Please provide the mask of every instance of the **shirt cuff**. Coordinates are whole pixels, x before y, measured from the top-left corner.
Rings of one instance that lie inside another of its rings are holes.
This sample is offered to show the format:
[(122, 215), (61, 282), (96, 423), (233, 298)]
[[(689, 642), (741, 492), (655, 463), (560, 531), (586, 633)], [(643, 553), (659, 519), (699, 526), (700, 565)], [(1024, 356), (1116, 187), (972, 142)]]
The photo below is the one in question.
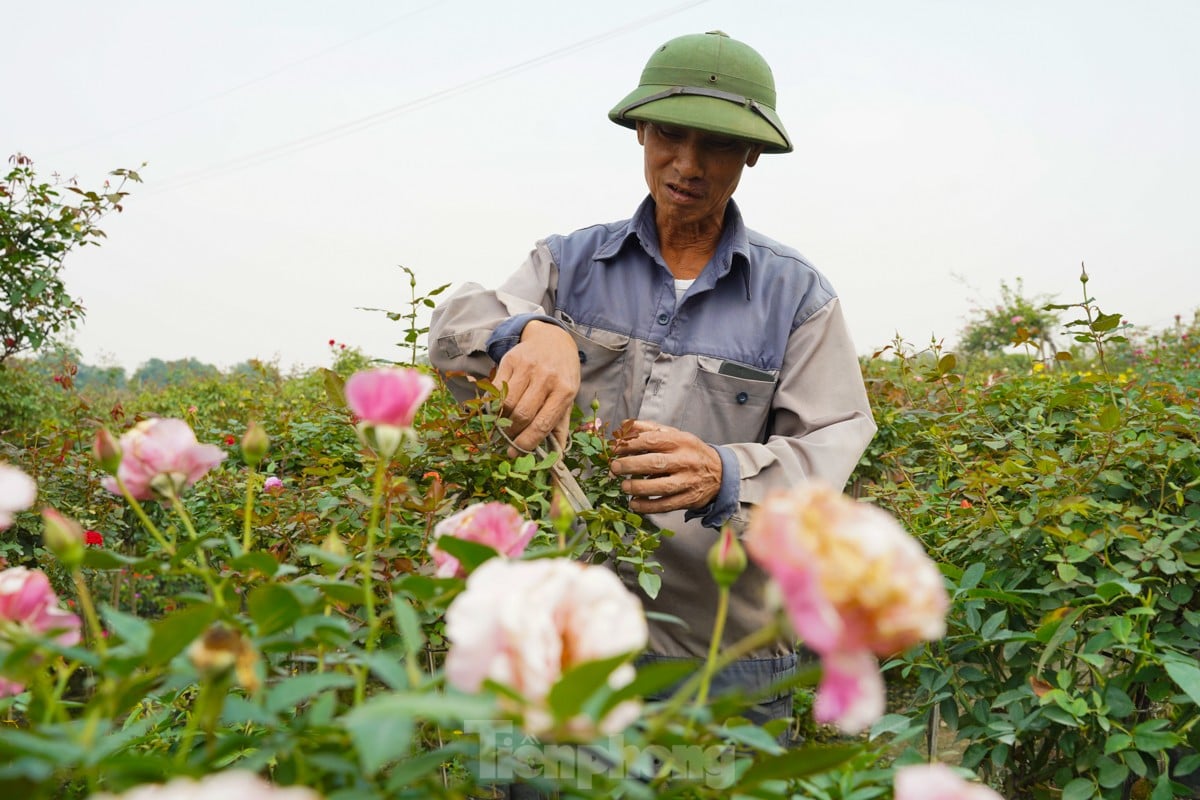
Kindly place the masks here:
[(722, 473), (721, 484), (716, 497), (706, 506), (699, 509), (684, 510), (685, 521), (700, 518), (703, 526), (714, 529), (720, 529), (738, 509), (740, 494), (739, 488), (740, 480), (740, 467), (735, 455), (728, 447), (710, 445), (719, 455), (722, 465)]
[(498, 364), (505, 355), (520, 342), (523, 330), (527, 323), (534, 320), (546, 322), (562, 327), (561, 323), (552, 317), (540, 314), (528, 313), (513, 316), (498, 325), (486, 342), (486, 351), (493, 361)]

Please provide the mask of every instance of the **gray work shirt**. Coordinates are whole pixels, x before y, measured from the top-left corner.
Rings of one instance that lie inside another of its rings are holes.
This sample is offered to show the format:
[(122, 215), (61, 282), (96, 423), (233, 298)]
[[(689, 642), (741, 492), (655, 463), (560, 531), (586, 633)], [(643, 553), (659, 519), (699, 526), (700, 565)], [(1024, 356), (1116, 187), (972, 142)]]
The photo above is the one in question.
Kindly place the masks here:
[[(651, 651), (663, 655), (705, 657), (715, 616), (717, 591), (706, 568), (706, 555), (723, 523), (743, 528), (751, 509), (770, 493), (814, 478), (843, 487), (875, 431), (858, 360), (837, 297), (827, 280), (797, 252), (746, 228), (735, 203), (730, 201), (720, 242), (710, 262), (677, 303), (674, 278), (661, 256), (652, 200), (648, 196), (631, 219), (545, 238), (497, 291), (465, 283), (434, 311), (430, 332), (430, 361), (440, 370), (486, 376), (518, 339), (529, 319), (552, 320), (571, 333), (579, 349), (582, 380), (576, 403), (585, 410), (598, 400), (600, 418), (614, 425), (627, 417), (655, 421), (690, 432), (716, 448), (723, 463), (722, 487), (716, 499), (705, 509), (650, 515), (651, 522), (676, 534), (663, 538), (657, 556), (664, 568), (660, 596), (651, 601), (636, 586), (635, 575), (622, 575), (648, 608), (681, 618), (687, 627), (651, 621)], [(764, 625), (770, 617), (763, 601), (764, 574), (752, 564), (733, 587), (724, 644), (728, 645)], [(471, 393), (469, 382), (450, 382), (460, 398)], [(787, 651), (790, 643), (782, 642), (762, 655)]]

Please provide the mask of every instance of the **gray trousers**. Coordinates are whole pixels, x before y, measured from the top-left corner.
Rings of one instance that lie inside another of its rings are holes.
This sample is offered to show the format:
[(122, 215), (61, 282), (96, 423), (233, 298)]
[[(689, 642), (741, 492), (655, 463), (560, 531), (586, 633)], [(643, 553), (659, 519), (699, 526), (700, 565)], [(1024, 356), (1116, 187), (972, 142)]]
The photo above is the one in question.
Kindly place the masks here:
[[(762, 695), (772, 685), (795, 674), (799, 662), (795, 652), (775, 657), (742, 659), (731, 664), (714, 675), (710, 688), (710, 695), (715, 696), (735, 691), (751, 695)], [(793, 692), (789, 690), (768, 695), (746, 710), (745, 716), (756, 724), (760, 725), (770, 720), (786, 718), (792, 715)], [(640, 657), (636, 663), (639, 668), (647, 664), (666, 661), (692, 660), (649, 653)], [(677, 685), (661, 695), (647, 699), (664, 700), (672, 694)], [(696, 661), (697, 669), (702, 667), (702, 662)]]

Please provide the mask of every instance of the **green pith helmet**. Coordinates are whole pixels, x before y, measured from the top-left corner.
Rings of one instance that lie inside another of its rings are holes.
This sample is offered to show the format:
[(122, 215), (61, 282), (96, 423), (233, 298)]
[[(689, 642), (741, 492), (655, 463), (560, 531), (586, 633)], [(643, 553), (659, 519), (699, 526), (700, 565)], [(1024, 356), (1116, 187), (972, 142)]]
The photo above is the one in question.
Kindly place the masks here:
[(692, 128), (762, 144), (766, 153), (791, 152), (792, 144), (775, 110), (776, 96), (773, 76), (767, 63), (755, 50), (719, 31), (677, 37), (660, 46), (646, 64), (638, 87), (609, 112), (610, 120), (633, 129), (639, 120)]

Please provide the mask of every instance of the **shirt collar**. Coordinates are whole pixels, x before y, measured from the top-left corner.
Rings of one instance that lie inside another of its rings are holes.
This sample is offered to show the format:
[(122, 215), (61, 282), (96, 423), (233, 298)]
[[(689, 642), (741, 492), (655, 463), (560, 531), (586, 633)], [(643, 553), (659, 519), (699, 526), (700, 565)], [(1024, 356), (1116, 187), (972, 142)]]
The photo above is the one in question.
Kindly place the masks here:
[[(632, 239), (639, 243), (644, 252), (656, 260), (662, 261), (654, 215), (655, 205), (651, 196), (647, 195), (631, 218), (602, 243), (592, 257), (597, 261), (609, 261), (618, 255), (625, 244)], [(725, 223), (714, 259), (718, 268), (716, 278), (724, 277), (731, 269), (735, 260), (747, 266), (749, 262), (749, 247), (747, 231), (739, 208), (731, 197), (726, 210)]]

